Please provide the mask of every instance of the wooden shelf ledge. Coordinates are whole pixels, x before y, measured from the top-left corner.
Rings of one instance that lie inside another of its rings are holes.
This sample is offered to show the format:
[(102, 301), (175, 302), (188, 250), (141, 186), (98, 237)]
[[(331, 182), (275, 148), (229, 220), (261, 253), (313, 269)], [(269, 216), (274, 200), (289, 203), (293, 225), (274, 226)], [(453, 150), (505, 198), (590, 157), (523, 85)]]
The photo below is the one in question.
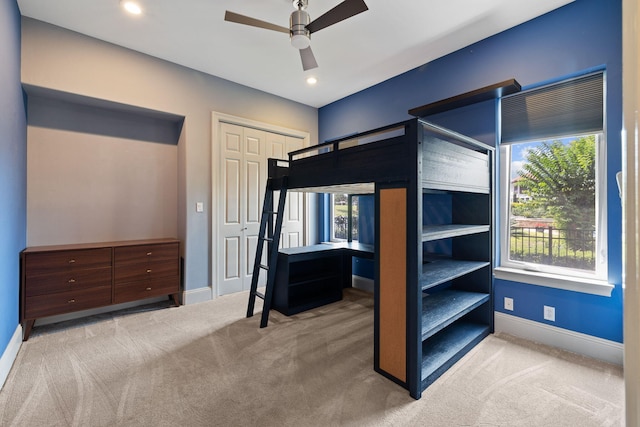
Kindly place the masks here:
[(491, 99), (495, 99), (504, 96), (521, 91), (521, 85), (514, 79), (510, 79), (478, 89), (418, 107), (410, 109), (408, 113), (413, 116), (418, 117), (423, 117), (466, 106)]

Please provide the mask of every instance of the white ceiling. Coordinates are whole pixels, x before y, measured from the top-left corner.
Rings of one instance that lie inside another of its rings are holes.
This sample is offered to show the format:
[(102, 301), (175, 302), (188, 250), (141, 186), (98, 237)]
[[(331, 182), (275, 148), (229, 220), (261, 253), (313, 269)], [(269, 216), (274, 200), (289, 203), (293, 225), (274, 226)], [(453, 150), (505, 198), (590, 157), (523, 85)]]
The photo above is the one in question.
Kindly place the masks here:
[[(37, 19), (289, 99), (315, 107), (320, 107), (378, 83), (569, 3), (574, 0), (417, 0), (400, 2), (387, 0), (365, 0), (370, 10), (312, 34), (311, 43), (319, 67), (306, 72), (302, 70), (299, 54), (290, 44), (286, 34), (223, 21), (226, 9), (234, 12), (287, 27), (290, 13), (294, 10), (291, 0), (139, 0), (144, 10), (143, 15), (135, 17), (125, 13), (117, 0), (18, 0), (22, 15)], [(308, 12), (313, 20), (338, 4), (341, 0), (309, 0)], [(309, 74), (318, 78), (318, 84), (310, 88), (304, 81)]]

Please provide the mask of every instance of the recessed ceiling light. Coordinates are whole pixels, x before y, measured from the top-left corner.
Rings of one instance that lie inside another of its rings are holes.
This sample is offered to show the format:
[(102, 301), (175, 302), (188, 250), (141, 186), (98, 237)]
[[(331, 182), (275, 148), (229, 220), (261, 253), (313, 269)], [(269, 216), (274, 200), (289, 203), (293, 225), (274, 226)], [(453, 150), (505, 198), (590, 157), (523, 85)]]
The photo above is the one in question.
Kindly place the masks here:
[(311, 76), (306, 79), (307, 84), (311, 85), (315, 85), (317, 83), (317, 79), (315, 77)]
[(124, 9), (128, 12), (135, 15), (138, 15), (142, 13), (142, 11), (141, 7), (137, 2), (129, 0), (123, 0), (125, 1), (121, 1), (121, 4)]

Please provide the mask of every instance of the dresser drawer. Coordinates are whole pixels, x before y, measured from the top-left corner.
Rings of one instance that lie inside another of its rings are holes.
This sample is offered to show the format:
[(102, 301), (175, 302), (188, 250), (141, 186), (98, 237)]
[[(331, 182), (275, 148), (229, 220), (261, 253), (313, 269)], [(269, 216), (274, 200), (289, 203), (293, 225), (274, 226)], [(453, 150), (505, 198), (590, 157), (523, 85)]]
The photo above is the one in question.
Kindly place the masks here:
[(116, 284), (121, 283), (140, 280), (154, 280), (166, 277), (177, 277), (179, 274), (179, 263), (177, 257), (168, 261), (160, 261), (143, 263), (127, 264), (116, 264), (114, 270), (114, 278)]
[(121, 303), (146, 298), (172, 294), (179, 292), (179, 279), (177, 276), (155, 280), (146, 280), (134, 282), (118, 284), (115, 285), (115, 290), (114, 303)]
[(25, 312), (24, 317), (28, 319), (33, 319), (41, 317), (67, 313), (75, 311), (105, 306), (111, 304), (111, 285), (91, 288), (75, 290), (45, 295), (26, 297)]
[(111, 286), (112, 278), (112, 270), (110, 266), (91, 269), (74, 269), (70, 271), (31, 277), (28, 282), (24, 292), (27, 297), (46, 294), (70, 291), (105, 286)]
[(114, 250), (114, 257), (116, 266), (119, 264), (140, 263), (162, 261), (179, 259), (179, 242), (174, 243), (155, 244), (145, 245), (141, 245), (121, 247), (116, 247)]
[(61, 272), (69, 272), (82, 269), (110, 267), (112, 248), (98, 248), (96, 249), (89, 249), (62, 251), (43, 252), (28, 254), (25, 257), (25, 274), (27, 278), (47, 274)]

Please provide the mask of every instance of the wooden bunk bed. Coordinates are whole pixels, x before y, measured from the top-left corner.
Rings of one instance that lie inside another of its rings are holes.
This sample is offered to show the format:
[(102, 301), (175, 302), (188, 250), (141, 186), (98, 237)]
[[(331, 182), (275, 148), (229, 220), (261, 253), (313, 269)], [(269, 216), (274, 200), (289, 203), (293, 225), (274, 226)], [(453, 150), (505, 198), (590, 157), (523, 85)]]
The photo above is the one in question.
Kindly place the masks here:
[[(411, 120), (290, 153), (288, 165), (273, 162), (270, 166), (270, 179), (281, 183), (286, 176), (287, 189), (298, 191), (361, 194), (375, 194), (375, 245), (362, 251), (375, 259), (374, 370), (409, 390), (411, 396), (419, 399), (423, 390), (493, 330), (492, 238), (494, 148), (483, 143), (419, 119)], [(314, 261), (314, 248), (280, 251), (302, 262), (307, 261), (325, 271), (343, 261)], [(333, 288), (330, 295), (319, 295), (316, 303), (321, 304), (338, 299)], [(281, 283), (291, 277), (279, 270)], [(279, 261), (278, 270), (284, 269)]]

